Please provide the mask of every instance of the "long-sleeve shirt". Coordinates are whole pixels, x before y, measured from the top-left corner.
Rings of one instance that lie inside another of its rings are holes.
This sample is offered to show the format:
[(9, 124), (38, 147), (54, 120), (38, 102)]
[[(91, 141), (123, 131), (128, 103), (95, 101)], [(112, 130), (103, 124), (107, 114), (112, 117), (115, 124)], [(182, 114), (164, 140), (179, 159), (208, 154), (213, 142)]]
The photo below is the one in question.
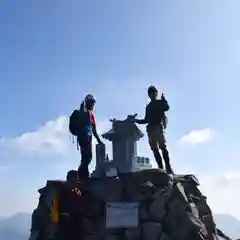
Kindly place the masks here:
[(148, 128), (149, 126), (156, 125), (161, 123), (164, 116), (164, 112), (169, 110), (169, 108), (170, 108), (168, 103), (167, 100), (163, 99), (157, 99), (152, 101), (146, 106), (145, 113), (145, 118), (140, 120), (138, 119), (136, 119), (136, 123), (141, 124), (148, 124), (147, 127)]

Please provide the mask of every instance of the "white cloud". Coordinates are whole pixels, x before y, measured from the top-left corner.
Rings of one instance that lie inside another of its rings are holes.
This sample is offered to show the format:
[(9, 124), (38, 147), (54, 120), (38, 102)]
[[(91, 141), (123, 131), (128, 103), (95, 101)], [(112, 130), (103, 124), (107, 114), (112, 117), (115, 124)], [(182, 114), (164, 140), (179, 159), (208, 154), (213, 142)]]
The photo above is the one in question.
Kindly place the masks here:
[(227, 172), (229, 173), (224, 173), (220, 174), (204, 176), (200, 177), (200, 188), (205, 195), (207, 196), (208, 202), (212, 209), (214, 213), (227, 213), (239, 219), (240, 219), (240, 210), (239, 206), (240, 198), (240, 192), (238, 191), (240, 184), (240, 172), (231, 172), (233, 173)]
[[(13, 148), (25, 153), (35, 152), (36, 153), (42, 152), (49, 153), (58, 153), (63, 154), (70, 150), (69, 147), (72, 146), (71, 138), (71, 134), (69, 133), (68, 126), (68, 116), (61, 116), (56, 119), (48, 121), (37, 129), (36, 131), (23, 133), (23, 134), (14, 138), (9, 139), (3, 138), (0, 139), (0, 145), (5, 148)], [(97, 123), (98, 130), (100, 134), (108, 130), (111, 126), (109, 121), (101, 121)], [(96, 141), (94, 138), (93, 145)]]
[(67, 140), (69, 140), (68, 135), (67, 129), (68, 119), (64, 116), (59, 116), (56, 120), (52, 120), (47, 122), (43, 125), (33, 132), (26, 132), (21, 135), (11, 139), (5, 139), (5, 144), (11, 147), (14, 147), (23, 152), (28, 153), (26, 152), (47, 151), (51, 151), (55, 152), (62, 153), (67, 149)]
[(14, 143), (23, 151), (25, 152), (29, 152), (41, 150), (49, 150), (57, 152), (62, 152), (66, 151), (67, 145), (66, 138), (67, 140), (67, 118), (63, 116), (60, 116), (60, 117), (53, 121), (49, 121), (39, 128), (34, 132), (31, 132), (25, 133), (18, 137), (14, 139)]
[(216, 134), (215, 131), (209, 128), (205, 128), (205, 129), (194, 130), (185, 135), (181, 137), (180, 142), (181, 144), (186, 145), (195, 145), (199, 144), (212, 140), (212, 139), (215, 135)]

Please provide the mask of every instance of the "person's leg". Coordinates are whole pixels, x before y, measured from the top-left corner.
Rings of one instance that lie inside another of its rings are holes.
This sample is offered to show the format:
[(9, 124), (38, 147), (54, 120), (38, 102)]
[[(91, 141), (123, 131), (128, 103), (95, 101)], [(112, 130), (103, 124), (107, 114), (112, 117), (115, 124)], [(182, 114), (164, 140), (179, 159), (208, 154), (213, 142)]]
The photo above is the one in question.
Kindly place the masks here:
[(87, 140), (85, 136), (79, 136), (78, 138), (78, 142), (80, 149), (81, 157), (81, 161), (80, 165), (78, 169), (79, 180), (82, 180), (86, 178), (85, 162), (87, 157), (87, 150), (86, 146), (87, 146), (86, 140)]
[(85, 147), (81, 146), (83, 147), (80, 147), (81, 157), (81, 161), (80, 165), (78, 169), (78, 174), (79, 180), (83, 180), (81, 179), (85, 178), (84, 169), (84, 164), (83, 164), (85, 157), (86, 153), (85, 155)]
[(92, 143), (89, 141), (88, 141), (85, 146), (84, 153), (84, 158), (81, 165), (82, 165), (83, 173), (84, 171), (84, 175), (87, 179), (89, 176), (89, 165), (92, 159)]
[(79, 143), (82, 159), (81, 157), (81, 162), (80, 166), (78, 170), (79, 174), (79, 179), (85, 179), (89, 177), (89, 171), (88, 167), (91, 161), (92, 157), (92, 146), (91, 135), (90, 137), (86, 136), (86, 137), (79, 139)]
[(169, 153), (166, 147), (166, 146), (162, 148), (161, 147), (163, 157), (165, 164), (166, 170), (168, 173), (173, 174), (173, 171), (171, 166), (169, 157)]
[(147, 132), (148, 134), (148, 139), (150, 147), (154, 155), (154, 157), (157, 163), (159, 168), (162, 169), (163, 169), (163, 167), (162, 158), (160, 154), (157, 140), (155, 132), (153, 128), (149, 128)]
[(166, 144), (166, 142), (163, 130), (160, 127), (158, 134), (158, 144), (162, 152), (163, 159), (164, 159), (166, 171), (171, 174), (173, 174), (173, 171), (170, 163), (169, 154)]

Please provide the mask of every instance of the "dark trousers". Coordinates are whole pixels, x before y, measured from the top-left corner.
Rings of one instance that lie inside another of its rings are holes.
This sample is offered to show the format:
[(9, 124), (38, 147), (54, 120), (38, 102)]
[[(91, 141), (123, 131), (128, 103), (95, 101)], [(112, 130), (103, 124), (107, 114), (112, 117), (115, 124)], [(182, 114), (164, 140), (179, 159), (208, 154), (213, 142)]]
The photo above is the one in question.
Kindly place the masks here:
[(92, 136), (88, 136), (87, 134), (83, 134), (79, 136), (77, 138), (80, 149), (81, 155), (81, 163), (78, 169), (79, 177), (80, 181), (82, 179), (88, 178), (89, 176), (89, 165), (92, 159)]

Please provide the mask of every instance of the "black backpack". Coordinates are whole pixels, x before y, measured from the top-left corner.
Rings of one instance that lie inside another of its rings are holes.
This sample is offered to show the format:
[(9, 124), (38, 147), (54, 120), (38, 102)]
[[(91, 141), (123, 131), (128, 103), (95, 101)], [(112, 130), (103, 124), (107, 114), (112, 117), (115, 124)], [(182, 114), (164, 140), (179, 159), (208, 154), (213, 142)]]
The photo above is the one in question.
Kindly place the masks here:
[(78, 136), (79, 132), (81, 131), (82, 123), (82, 117), (83, 115), (81, 110), (74, 110), (70, 116), (69, 121), (69, 130), (72, 135), (77, 136)]

